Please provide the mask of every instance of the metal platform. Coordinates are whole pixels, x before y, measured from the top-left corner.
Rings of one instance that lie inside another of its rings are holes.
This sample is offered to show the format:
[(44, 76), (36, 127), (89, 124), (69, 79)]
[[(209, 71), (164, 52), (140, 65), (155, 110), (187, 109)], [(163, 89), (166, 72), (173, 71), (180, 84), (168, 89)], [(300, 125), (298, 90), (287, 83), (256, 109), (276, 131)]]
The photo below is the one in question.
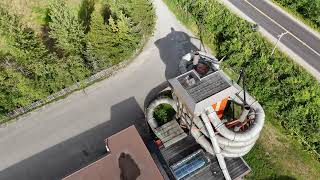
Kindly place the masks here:
[[(187, 157), (191, 154), (201, 149), (200, 145), (196, 143), (192, 136), (187, 136), (187, 137), (179, 141), (167, 148), (160, 149), (161, 154), (165, 161), (167, 167), (165, 168), (168, 172), (170, 179), (176, 179), (171, 170), (170, 172), (170, 166), (182, 160)], [(204, 152), (204, 156), (210, 160), (208, 164), (200, 169), (187, 176), (182, 179), (184, 180), (223, 180), (224, 176), (217, 161), (216, 157), (208, 153)], [(240, 179), (251, 171), (250, 167), (247, 164), (242, 158), (225, 158), (227, 167), (229, 172), (232, 179)]]

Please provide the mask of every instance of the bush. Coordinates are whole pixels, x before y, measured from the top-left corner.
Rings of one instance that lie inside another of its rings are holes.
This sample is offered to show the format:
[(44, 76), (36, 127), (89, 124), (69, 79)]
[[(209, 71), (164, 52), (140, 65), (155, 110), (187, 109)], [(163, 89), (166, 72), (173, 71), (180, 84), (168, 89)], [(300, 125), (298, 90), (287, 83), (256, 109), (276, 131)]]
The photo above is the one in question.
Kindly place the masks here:
[(205, 41), (216, 53), (218, 58), (226, 57), (223, 65), (231, 67), (238, 72), (241, 68), (245, 68), (247, 79), (247, 87), (249, 92), (263, 105), (266, 112), (269, 116), (266, 120), (271, 120), (275, 123), (281, 123), (285, 131), (294, 136), (298, 137), (304, 145), (308, 144), (307, 149), (315, 150), (320, 154), (320, 115), (319, 111), (320, 107), (320, 85), (314, 78), (280, 52), (277, 52), (271, 57), (272, 45), (265, 40), (259, 33), (252, 31), (250, 23), (238, 17), (232, 13), (216, 0), (165, 0), (176, 12), (184, 16), (187, 14), (191, 17), (193, 21), (200, 23), (203, 27), (203, 37)]
[(173, 120), (174, 116), (176, 112), (175, 111), (171, 106), (172, 105), (166, 104), (161, 104), (157, 107), (156, 108), (154, 112), (154, 118), (156, 119), (160, 126), (172, 120)]

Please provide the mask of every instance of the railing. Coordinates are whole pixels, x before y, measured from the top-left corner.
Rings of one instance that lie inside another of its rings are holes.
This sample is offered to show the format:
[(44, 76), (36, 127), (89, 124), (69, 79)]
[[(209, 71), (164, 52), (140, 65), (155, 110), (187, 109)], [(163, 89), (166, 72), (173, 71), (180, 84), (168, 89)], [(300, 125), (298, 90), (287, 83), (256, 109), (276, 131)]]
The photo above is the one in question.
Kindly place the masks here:
[(55, 93), (50, 95), (44, 99), (39, 100), (23, 107), (18, 108), (8, 113), (7, 113), (5, 118), (0, 119), (0, 127), (2, 126), (6, 126), (10, 121), (10, 120), (33, 110), (51, 102), (82, 88), (84, 88), (91, 84), (95, 82), (111, 76), (121, 69), (128, 65), (134, 57), (135, 57), (139, 54), (147, 40), (146, 38), (143, 38), (142, 42), (140, 46), (131, 57), (127, 60), (125, 60), (116, 65), (112, 66), (97, 73), (85, 79), (80, 82), (74, 83), (74, 84)]

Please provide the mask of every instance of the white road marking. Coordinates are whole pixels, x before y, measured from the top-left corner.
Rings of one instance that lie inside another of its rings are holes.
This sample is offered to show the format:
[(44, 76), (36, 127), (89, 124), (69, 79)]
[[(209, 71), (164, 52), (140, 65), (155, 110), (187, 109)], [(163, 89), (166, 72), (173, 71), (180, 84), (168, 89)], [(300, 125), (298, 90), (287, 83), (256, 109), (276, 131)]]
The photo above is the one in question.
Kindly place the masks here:
[(263, 15), (269, 19), (274, 23), (284, 30), (286, 31), (292, 36), (300, 42), (307, 47), (312, 51), (319, 56), (320, 56), (320, 53), (319, 53), (315, 50), (311, 48), (311, 47), (301, 40), (296, 36), (285, 28), (278, 23), (273, 19), (267, 15), (259, 9), (252, 4), (246, 0), (243, 0), (247, 3)]

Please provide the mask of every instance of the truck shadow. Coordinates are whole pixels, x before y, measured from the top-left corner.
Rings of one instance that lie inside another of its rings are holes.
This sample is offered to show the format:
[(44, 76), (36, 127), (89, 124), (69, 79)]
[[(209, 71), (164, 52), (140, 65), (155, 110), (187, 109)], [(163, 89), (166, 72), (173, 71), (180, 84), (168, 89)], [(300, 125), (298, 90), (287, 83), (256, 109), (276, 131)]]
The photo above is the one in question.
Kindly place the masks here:
[(198, 50), (198, 49), (191, 41), (192, 36), (191, 38), (187, 33), (181, 31), (177, 31), (173, 28), (171, 26), (171, 32), (168, 34), (163, 38), (159, 39), (154, 43), (158, 49), (159, 51), (161, 60), (163, 61), (166, 66), (165, 75), (166, 79), (170, 79), (175, 77), (180, 74), (179, 73), (179, 63), (181, 59), (185, 54)]
[(0, 172), (0, 180), (51, 180), (60, 179), (89, 164), (105, 155), (106, 155), (104, 140), (108, 137), (134, 124), (145, 142), (147, 141), (148, 135), (143, 112), (134, 97), (131, 97), (111, 107), (111, 119), (91, 129), (54, 146), (45, 150), (10, 167)]

